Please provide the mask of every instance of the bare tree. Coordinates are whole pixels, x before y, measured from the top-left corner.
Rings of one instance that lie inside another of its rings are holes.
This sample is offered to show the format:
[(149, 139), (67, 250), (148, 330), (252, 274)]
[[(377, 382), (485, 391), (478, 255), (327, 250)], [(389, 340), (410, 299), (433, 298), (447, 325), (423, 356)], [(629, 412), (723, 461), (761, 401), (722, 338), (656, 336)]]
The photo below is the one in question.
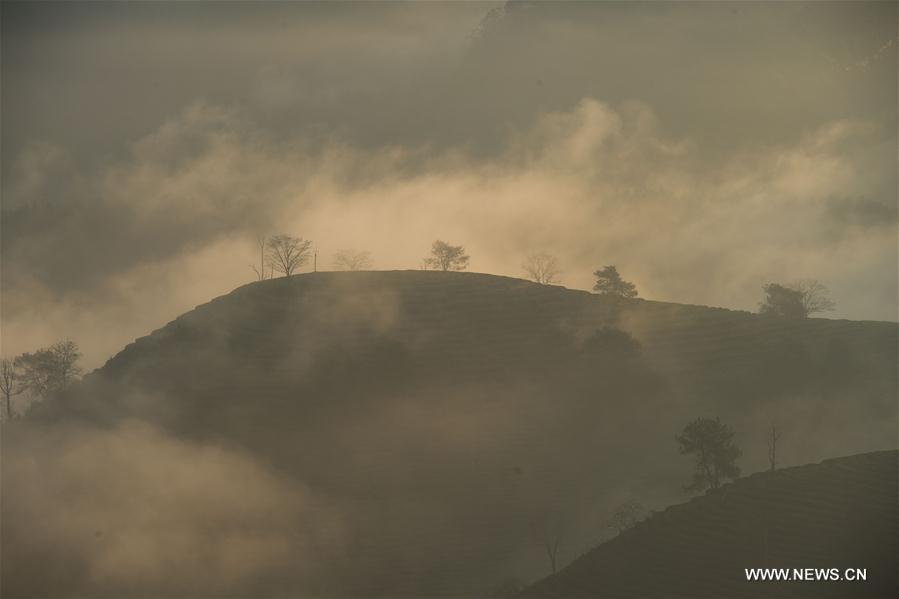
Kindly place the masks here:
[(312, 243), (311, 241), (286, 235), (277, 235), (268, 239), (266, 257), (272, 269), (286, 276), (290, 276), (299, 268), (309, 261)]
[[(776, 425), (772, 423), (767, 441), (769, 465), (772, 473), (776, 471), (777, 443), (780, 438), (781, 434), (777, 429)], [(767, 513), (763, 513), (763, 518), (761, 524), (763, 540), (763, 565), (768, 565), (769, 548), (770, 540), (770, 520)]]
[(638, 502), (634, 501), (630, 501), (619, 506), (610, 518), (606, 521), (605, 526), (612, 529), (617, 530), (619, 534), (636, 525), (642, 518), (645, 512), (643, 506)]
[(564, 535), (564, 529), (561, 516), (557, 513), (546, 514), (534, 521), (532, 525), (532, 533), (535, 539), (547, 556), (550, 562), (552, 574), (557, 573), (559, 547)]
[[(256, 237), (256, 243), (259, 249), (259, 257), (260, 261), (258, 267), (255, 265), (250, 265), (250, 267), (255, 273), (259, 281), (272, 278), (273, 274), (273, 269), (271, 263), (267, 262), (267, 253), (268, 239), (266, 235), (261, 234)], [(266, 274), (266, 268), (268, 271)]]
[(431, 269), (446, 271), (456, 271), (463, 270), (467, 267), (470, 257), (466, 254), (463, 246), (453, 246), (440, 240), (436, 240), (432, 245), (431, 256), (425, 259), (424, 265)]
[(81, 356), (78, 346), (69, 339), (38, 350), (33, 353), (22, 354), (16, 361), (21, 367), (21, 373), (22, 387), (38, 397), (45, 398), (54, 392), (64, 390), (77, 377), (81, 374), (82, 370), (77, 364)]
[(56, 358), (56, 362), (59, 384), (62, 389), (66, 388), (70, 382), (82, 374), (82, 369), (76, 364), (82, 355), (77, 345), (71, 339), (54, 344), (51, 348)]
[(772, 424), (767, 441), (768, 449), (768, 456), (770, 467), (770, 471), (773, 472), (776, 470), (776, 457), (777, 443), (780, 438), (781, 434), (777, 429), (775, 424)]
[(558, 282), (558, 276), (561, 272), (558, 266), (557, 259), (553, 256), (547, 253), (535, 253), (527, 256), (525, 262), (521, 265), (530, 279), (540, 284), (552, 284)]
[(367, 270), (372, 267), (372, 261), (370, 252), (363, 250), (345, 249), (337, 252), (334, 257), (333, 262), (333, 266), (335, 270), (352, 271)]
[(801, 293), (802, 299), (802, 304), (805, 310), (806, 315), (810, 315), (818, 312), (833, 311), (836, 303), (829, 298), (829, 291), (826, 286), (814, 279), (809, 279), (796, 282), (792, 287)]
[(0, 362), (0, 390), (3, 394), (5, 406), (6, 418), (8, 420), (12, 419), (14, 415), (12, 408), (12, 397), (21, 393), (25, 390), (24, 386), (20, 383), (20, 376), (17, 361), (9, 358), (3, 358)]

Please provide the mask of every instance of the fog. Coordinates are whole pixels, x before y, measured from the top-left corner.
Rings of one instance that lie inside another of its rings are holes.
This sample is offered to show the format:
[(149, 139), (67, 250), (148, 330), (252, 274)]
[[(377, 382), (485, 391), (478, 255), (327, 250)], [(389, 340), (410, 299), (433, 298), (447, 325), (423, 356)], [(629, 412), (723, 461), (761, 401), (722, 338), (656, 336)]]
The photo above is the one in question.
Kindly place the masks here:
[(483, 593), (507, 577), (537, 579), (548, 567), (529, 527), (565, 516), (564, 562), (610, 535), (603, 522), (617, 505), (636, 499), (655, 510), (680, 500), (689, 465), (674, 449), (673, 434), (694, 416), (724, 416), (745, 449), (745, 473), (766, 469), (763, 436), (773, 420), (785, 430), (784, 465), (795, 465), (862, 451), (895, 448), (895, 324), (806, 321), (780, 329), (761, 318), (647, 302), (622, 303), (518, 281), (449, 273), (352, 273), (265, 281), (206, 304), (256, 279), (257, 236), (284, 233), (313, 240), (317, 271), (328, 271), (338, 250), (370, 251), (375, 271), (419, 271), (435, 239), (465, 246), (472, 272), (523, 278), (525, 256), (542, 251), (558, 258), (563, 287), (590, 291), (596, 269), (614, 264), (646, 299), (757, 312), (765, 283), (818, 279), (836, 303), (831, 319), (899, 322), (899, 216), (897, 164), (897, 5), (883, 2), (523, 2), (269, 3), (3, 3), (0, 7), (0, 119), (0, 343), (4, 359), (68, 338), (78, 342), (86, 371), (110, 364), (3, 430), (3, 565), (15, 593), (51, 596), (169, 596), (402, 595)]
[(280, 578), (300, 576), (312, 586), (324, 563), (343, 551), (342, 523), (330, 508), (308, 490), (237, 450), (220, 446), (179, 441), (143, 423), (131, 421), (110, 429), (62, 424), (40, 428), (40, 437), (31, 430), (7, 430), (3, 472), (5, 491), (3, 519), (4, 567), (9, 578), (6, 590), (15, 594), (54, 595), (62, 589), (72, 595), (93, 596), (222, 594), (277, 592)]
[[(2, 441), (4, 593), (13, 596), (298, 596), (448, 596), (488, 594), (505, 579), (530, 582), (550, 573), (534, 530), (544, 522), (562, 529), (561, 566), (612, 535), (605, 522), (618, 505), (635, 500), (654, 511), (684, 500), (691, 461), (676, 452), (673, 433), (697, 415), (719, 416), (736, 430), (744, 473), (766, 470), (765, 436), (772, 421), (781, 429), (780, 468), (895, 446), (895, 325), (806, 320), (788, 327), (743, 315), (639, 302), (617, 306), (584, 293), (482, 274), (413, 272), (324, 274), (265, 280), (208, 303), (129, 347), (99, 372), (35, 407), (26, 418), (4, 425)], [(690, 329), (695, 324), (689, 345), (659, 336), (658, 326)]]
[(541, 250), (558, 255), (568, 287), (589, 288), (593, 269), (614, 262), (648, 298), (755, 310), (764, 282), (816, 278), (828, 285), (837, 303), (835, 317), (896, 320), (896, 32), (890, 4), (637, 5), (596, 4), (250, 5), (235, 2), (224, 7), (123, 5), (104, 11), (97, 5), (14, 4), (3, 8), (3, 275), (4, 353), (16, 353), (67, 335), (80, 341), (90, 365), (99, 365), (125, 343), (203, 301), (252, 279), (253, 234), (285, 231), (314, 240), (325, 268), (340, 247), (371, 250), (377, 269), (417, 268), (435, 237), (466, 245), (475, 271), (519, 275), (524, 254)]

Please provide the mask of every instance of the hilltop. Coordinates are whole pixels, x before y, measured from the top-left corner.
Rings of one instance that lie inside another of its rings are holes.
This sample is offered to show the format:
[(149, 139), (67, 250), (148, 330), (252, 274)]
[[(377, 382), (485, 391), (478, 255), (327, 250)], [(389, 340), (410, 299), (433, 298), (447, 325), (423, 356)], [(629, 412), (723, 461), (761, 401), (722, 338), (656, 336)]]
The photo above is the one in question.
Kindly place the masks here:
[[(563, 564), (607, 534), (602, 523), (618, 503), (633, 498), (652, 508), (682, 500), (692, 464), (677, 452), (673, 434), (696, 416), (719, 416), (736, 430), (745, 473), (766, 467), (765, 433), (773, 421), (784, 431), (779, 458), (785, 466), (861, 452), (896, 448), (897, 324), (813, 319), (787, 321), (723, 309), (606, 297), (504, 277), (470, 273), (399, 271), (307, 274), (249, 284), (198, 307), (130, 345), (64, 395), (35, 408), (29, 420), (36, 423), (77, 422), (107, 430), (136, 419), (180, 442), (211, 444), (239, 453), (319, 498), (341, 523), (340, 549), (316, 566), (314, 580), (290, 567), (265, 575), (275, 594), (430, 596), (483, 594), (509, 576), (531, 581), (549, 568), (532, 535), (533, 523), (548, 518), (563, 520), (569, 532), (559, 554)], [(257, 587), (234, 587), (233, 594), (259, 594)], [(82, 595), (97, 594), (90, 585), (78, 588)]]
[[(562, 287), (538, 285), (519, 279), (474, 273), (394, 272), (316, 273), (249, 284), (203, 305), (125, 348), (96, 373), (100, 378), (133, 378), (154, 368), (146, 359), (156, 352), (199, 346), (229, 351), (237, 347), (252, 348), (251, 359), (260, 365), (278, 363), (297, 349), (320, 356), (323, 350), (359, 351), (368, 342), (393, 343), (418, 373), (474, 376), (514, 372), (529, 361), (579, 345), (594, 332), (608, 328), (622, 329), (637, 340), (655, 369), (700, 393), (724, 392), (753, 400), (773, 392), (802, 391), (817, 385), (832, 393), (834, 384), (886, 384), (885, 392), (896, 388), (894, 361), (899, 333), (897, 323), (812, 318), (801, 320), (767, 318), (746, 312), (635, 299), (608, 298)], [(851, 378), (864, 371), (866, 381)], [(295, 326), (297, 337), (284, 336)]]
[[(899, 451), (885, 451), (827, 460), (822, 463), (751, 475), (688, 502), (665, 509), (585, 554), (555, 575), (547, 578), (524, 590), (521, 597), (899, 597), (897, 498), (899, 494)], [(865, 581), (746, 582), (745, 568), (785, 568), (838, 568), (842, 577), (846, 568), (865, 568)]]

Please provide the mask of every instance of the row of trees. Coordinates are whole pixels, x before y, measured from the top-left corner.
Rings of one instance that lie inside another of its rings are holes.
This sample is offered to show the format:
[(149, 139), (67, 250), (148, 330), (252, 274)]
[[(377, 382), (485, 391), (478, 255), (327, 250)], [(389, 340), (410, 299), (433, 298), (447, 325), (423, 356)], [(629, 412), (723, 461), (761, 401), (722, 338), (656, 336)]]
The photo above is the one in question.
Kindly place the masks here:
[[(432, 246), (431, 253), (423, 262), (423, 267), (443, 271), (456, 271), (463, 270), (468, 266), (469, 258), (463, 246), (454, 246), (438, 239)], [(556, 257), (544, 252), (529, 254), (523, 263), (522, 268), (530, 279), (539, 284), (551, 284), (558, 283), (562, 272)], [(638, 295), (635, 285), (623, 279), (614, 265), (608, 265), (594, 272), (596, 280), (593, 290), (602, 295), (632, 298)]]
[[(313, 260), (314, 267), (317, 271), (317, 254), (313, 247), (312, 241), (284, 234), (271, 236), (259, 235), (256, 240), (259, 251), (259, 263), (250, 265), (258, 280), (266, 280), (274, 277), (276, 273), (286, 277), (294, 274), (301, 268)], [(370, 269), (372, 265), (371, 255), (369, 251), (350, 249), (339, 250), (333, 257), (332, 263), (334, 270), (344, 270), (353, 271)]]
[[(469, 258), (463, 246), (453, 246), (441, 240), (433, 242), (430, 256), (423, 261), (423, 266), (427, 268), (444, 271), (454, 271), (463, 270), (468, 266)], [(544, 252), (529, 254), (523, 263), (522, 268), (530, 279), (539, 284), (551, 284), (558, 283), (562, 271), (556, 257)], [(594, 272), (596, 280), (593, 290), (602, 295), (632, 298), (638, 295), (635, 285), (623, 279), (614, 265), (608, 265)]]
[[(763, 315), (788, 318), (807, 318), (813, 314), (835, 310), (835, 302), (830, 299), (828, 288), (818, 281), (811, 279), (785, 285), (772, 282), (764, 285), (765, 299), (759, 306), (759, 313)], [(597, 278), (592, 290), (601, 295), (629, 298), (636, 298), (639, 294), (634, 284), (622, 278), (615, 265), (608, 265), (592, 273)], [(542, 284), (556, 283), (560, 272), (556, 258), (548, 254), (543, 253), (530, 255), (522, 266), (530, 279)]]
[[(817, 280), (804, 280), (789, 285), (770, 283), (763, 286), (766, 297), (760, 304), (759, 313), (764, 315), (791, 318), (806, 318), (815, 313), (834, 310), (836, 304), (829, 297), (828, 289)], [(592, 290), (601, 295), (628, 298), (634, 298), (638, 296), (637, 288), (633, 283), (622, 278), (615, 265), (607, 265), (593, 272), (596, 280)], [(462, 270), (468, 266), (469, 257), (462, 246), (453, 246), (439, 240), (433, 243), (431, 254), (423, 263), (425, 267), (444, 271)], [(541, 252), (528, 255), (523, 263), (522, 268), (529, 279), (540, 284), (554, 284), (560, 281), (561, 270), (558, 259), (549, 253)]]
[[(806, 318), (815, 313), (833, 310), (836, 304), (828, 297), (828, 289), (816, 280), (806, 280), (789, 285), (770, 282), (763, 287), (766, 297), (760, 304), (759, 313), (764, 315), (791, 318)], [(259, 265), (250, 265), (259, 280), (271, 278), (276, 272), (284, 276), (290, 276), (311, 259), (316, 258), (311, 241), (283, 234), (270, 237), (261, 236), (256, 239), (259, 249)], [(437, 239), (432, 245), (430, 253), (422, 262), (422, 268), (443, 271), (461, 271), (468, 267), (470, 257), (461, 245), (455, 246)], [(615, 265), (607, 265), (593, 272), (596, 280), (592, 290), (601, 295), (628, 298), (638, 297), (638, 291), (633, 283), (622, 278)], [(539, 284), (557, 284), (562, 271), (556, 256), (543, 252), (529, 254), (521, 266), (528, 278)], [(345, 249), (335, 253), (332, 264), (335, 270), (353, 271), (369, 269), (373, 266), (370, 251)]]
[(77, 362), (82, 355), (77, 345), (73, 341), (65, 340), (31, 353), (27, 352), (13, 358), (3, 358), (0, 362), (0, 391), (3, 397), (3, 411), (6, 421), (16, 416), (13, 406), (13, 397), (22, 394), (27, 394), (37, 399), (43, 399), (66, 388), (83, 373)]

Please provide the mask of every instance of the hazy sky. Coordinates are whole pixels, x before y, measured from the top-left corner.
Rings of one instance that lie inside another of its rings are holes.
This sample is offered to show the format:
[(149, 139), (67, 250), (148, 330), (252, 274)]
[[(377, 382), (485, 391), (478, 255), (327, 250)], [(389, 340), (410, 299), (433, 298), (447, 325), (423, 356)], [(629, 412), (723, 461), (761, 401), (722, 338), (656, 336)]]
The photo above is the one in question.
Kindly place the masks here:
[(839, 318), (897, 320), (897, 6), (895, 2), (683, 3), (346, 3), (2, 2), (2, 307), (4, 356), (70, 336), (84, 347), (87, 366), (97, 366), (126, 344), (192, 307), (253, 279), (254, 234), (285, 232), (313, 239), (326, 269), (335, 250), (351, 247), (369, 249), (379, 269), (418, 268), (433, 239), (466, 245), (472, 270), (517, 276), (526, 253), (543, 250), (559, 256), (565, 286), (590, 289), (593, 269), (613, 263), (647, 298), (755, 310), (764, 282), (818, 278), (831, 289)]

